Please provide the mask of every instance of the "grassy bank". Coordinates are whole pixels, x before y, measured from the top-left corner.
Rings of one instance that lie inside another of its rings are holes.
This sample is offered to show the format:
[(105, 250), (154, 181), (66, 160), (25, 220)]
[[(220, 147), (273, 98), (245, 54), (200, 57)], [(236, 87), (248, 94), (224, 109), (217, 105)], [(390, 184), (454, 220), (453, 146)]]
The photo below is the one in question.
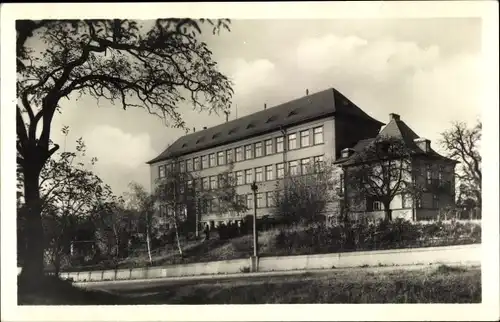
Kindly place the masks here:
[(317, 272), (291, 276), (207, 280), (160, 283), (150, 283), (140, 286), (114, 285), (113, 291), (93, 290), (80, 289), (66, 282), (51, 280), (47, 285), (44, 292), (30, 293), (26, 290), (20, 290), (19, 304), (38, 305), (100, 305), (135, 304), (252, 304), (339, 303), (481, 303), (481, 271), (479, 267), (468, 268), (440, 266), (438, 267), (423, 267), (417, 270), (404, 270), (400, 268), (381, 271), (375, 268), (336, 271), (325, 273)]
[(299, 276), (271, 277), (258, 280), (218, 281), (197, 282), (190, 285), (159, 287), (151, 287), (140, 291), (149, 295), (134, 294), (134, 299), (137, 303), (160, 304), (275, 304), (316, 303), (481, 303), (481, 273), (479, 268), (470, 269), (442, 266), (438, 268), (410, 271), (397, 270), (386, 272), (377, 272), (366, 270), (347, 272), (346, 271), (324, 275), (307, 274)]
[[(429, 224), (413, 224), (408, 222), (396, 221), (390, 224), (370, 225), (354, 225), (347, 235), (340, 228), (306, 227), (300, 227), (281, 229), (275, 229), (259, 232), (259, 256), (276, 256), (299, 255), (359, 251), (457, 245), (481, 243), (481, 225), (470, 223), (462, 224), (458, 223), (454, 224), (435, 223)], [(203, 262), (244, 258), (251, 256), (253, 244), (252, 234), (221, 241), (215, 232), (210, 240), (191, 240), (182, 242), (184, 255), (180, 257), (175, 245), (167, 245), (153, 251), (152, 257), (153, 261), (152, 266), (158, 266), (185, 263)], [(91, 267), (73, 267), (69, 269), (74, 271), (140, 267), (150, 266), (149, 259), (146, 251), (138, 250), (131, 253), (128, 258), (109, 262), (105, 261)]]

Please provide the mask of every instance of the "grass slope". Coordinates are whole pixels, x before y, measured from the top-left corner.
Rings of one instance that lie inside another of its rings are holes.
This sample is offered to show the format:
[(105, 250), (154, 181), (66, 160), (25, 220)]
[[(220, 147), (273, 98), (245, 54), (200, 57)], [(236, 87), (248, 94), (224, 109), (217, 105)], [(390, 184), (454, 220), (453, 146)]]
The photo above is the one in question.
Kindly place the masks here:
[(399, 268), (389, 271), (378, 272), (374, 269), (342, 271), (325, 274), (306, 274), (295, 276), (267, 277), (251, 279), (197, 281), (183, 282), (177, 285), (159, 285), (151, 284), (144, 287), (118, 290), (111, 292), (81, 289), (52, 277), (47, 279), (43, 291), (34, 293), (22, 288), (19, 289), (18, 300), (19, 305), (106, 305), (129, 304), (261, 304), (326, 303), (481, 303), (481, 268), (463, 268), (441, 266), (437, 268), (426, 267), (419, 270), (406, 271)]

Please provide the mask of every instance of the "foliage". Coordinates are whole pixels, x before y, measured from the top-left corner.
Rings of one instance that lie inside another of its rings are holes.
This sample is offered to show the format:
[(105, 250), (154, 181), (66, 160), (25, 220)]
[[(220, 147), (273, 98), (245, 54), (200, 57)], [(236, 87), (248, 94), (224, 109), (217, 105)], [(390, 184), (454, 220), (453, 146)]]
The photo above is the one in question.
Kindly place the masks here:
[(276, 207), (273, 208), (275, 217), (281, 218), (280, 222), (293, 223), (310, 223), (324, 220), (324, 215), (328, 205), (338, 201), (338, 191), (334, 188), (338, 188), (338, 182), (335, 165), (330, 161), (325, 161), (320, 164), (309, 164), (302, 175), (294, 175), (287, 172), (283, 180), (278, 180), (276, 184), (278, 193), (275, 194), (274, 201)]
[(481, 241), (481, 225), (470, 223), (464, 224), (456, 221), (451, 223), (436, 222), (428, 224), (413, 223), (399, 219), (392, 221), (381, 221), (375, 224), (356, 223), (348, 227), (341, 226), (331, 227), (326, 227), (318, 225), (306, 227), (301, 229), (282, 229), (276, 236), (275, 242), (280, 255), (285, 255), (340, 252), (345, 251), (390, 249), (458, 244), (477, 243)]
[[(458, 204), (464, 207), (469, 208), (476, 206), (481, 207), (482, 200), (481, 195), (482, 170), (481, 166), (482, 160), (479, 149), (480, 147), (482, 128), (482, 123), (478, 122), (473, 128), (468, 128), (465, 123), (453, 123), (452, 127), (441, 134), (441, 145), (446, 151), (449, 157), (460, 162), (459, 172), (456, 175), (459, 180), (458, 199)], [(467, 204), (472, 200), (474, 205)]]
[(25, 206), (26, 250), (28, 254), (23, 275), (28, 283), (36, 284), (43, 272), (43, 241), (42, 208), (39, 187), (40, 174), (46, 163), (59, 148), (58, 144), (51, 145), (51, 127), (54, 113), (62, 110), (62, 100), (74, 98), (78, 95), (87, 95), (98, 100), (103, 98), (126, 109), (130, 107), (144, 108), (150, 113), (162, 117), (169, 126), (185, 128), (185, 124), (179, 111), (180, 104), (188, 97), (193, 108), (200, 111), (217, 112), (228, 110), (232, 93), (231, 84), (227, 77), (219, 72), (206, 43), (199, 40), (202, 25), (209, 25), (216, 34), (222, 29), (228, 29), (229, 20), (197, 20), (176, 19), (158, 19), (149, 27), (132, 20), (21, 20), (16, 21), (17, 83), (16, 127), (17, 135), (17, 162), (23, 175)]
[[(41, 202), (42, 220), (45, 235), (44, 246), (48, 261), (59, 271), (61, 260), (69, 257), (71, 244), (76, 241), (84, 226), (88, 223), (88, 219), (98, 204), (112, 195), (110, 187), (104, 184), (100, 178), (92, 172), (82, 160), (85, 156), (86, 150), (85, 144), (81, 138), (76, 141), (76, 152), (63, 152), (56, 154), (56, 157), (49, 160), (42, 169), (40, 175), (39, 189)], [(22, 172), (18, 172), (18, 183), (22, 188), (23, 184)], [(62, 131), (66, 137), (70, 131), (65, 126)], [(24, 220), (25, 213), (22, 211), (17, 215)], [(97, 159), (92, 157), (90, 166), (94, 165)], [(23, 238), (28, 237), (22, 232)], [(24, 205), (24, 199), (20, 202)], [(22, 225), (19, 230), (23, 230)]]
[(365, 211), (370, 209), (358, 209), (359, 205), (368, 200), (373, 199), (382, 203), (384, 207), (384, 211), (387, 219), (392, 221), (392, 214), (390, 208), (390, 204), (396, 195), (405, 194), (410, 196), (417, 197), (421, 193), (423, 188), (418, 185), (413, 178), (415, 177), (414, 168), (412, 164), (412, 149), (400, 138), (382, 136), (377, 138), (370, 144), (365, 147), (362, 151), (356, 152), (349, 161), (342, 165), (345, 171), (346, 191), (348, 201), (346, 207), (351, 211)]

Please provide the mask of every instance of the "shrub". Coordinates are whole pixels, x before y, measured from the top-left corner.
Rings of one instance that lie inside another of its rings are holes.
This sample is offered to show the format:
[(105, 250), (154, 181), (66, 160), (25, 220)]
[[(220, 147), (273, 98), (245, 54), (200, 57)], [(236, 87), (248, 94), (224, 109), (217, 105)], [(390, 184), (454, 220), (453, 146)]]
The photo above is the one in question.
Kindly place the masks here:
[(381, 221), (375, 224), (362, 222), (333, 227), (325, 227), (320, 225), (312, 226), (303, 226), (298, 229), (281, 229), (275, 237), (275, 244), (279, 251), (289, 254), (320, 253), (348, 251), (415, 247), (436, 245), (436, 243), (442, 246), (448, 245), (480, 242), (481, 229), (479, 225), (471, 223), (464, 224), (457, 222), (448, 223), (438, 222), (427, 224), (414, 223), (400, 219), (392, 221)]

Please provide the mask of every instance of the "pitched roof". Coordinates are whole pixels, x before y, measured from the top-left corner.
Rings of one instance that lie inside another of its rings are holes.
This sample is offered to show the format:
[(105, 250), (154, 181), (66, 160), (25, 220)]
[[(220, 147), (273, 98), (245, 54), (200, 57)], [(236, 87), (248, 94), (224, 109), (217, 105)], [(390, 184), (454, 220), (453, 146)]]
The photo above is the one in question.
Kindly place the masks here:
[(419, 147), (415, 141), (417, 139), (423, 139), (416, 134), (404, 121), (400, 120), (399, 115), (391, 114), (391, 120), (379, 133), (375, 138), (361, 140), (352, 148), (353, 152), (349, 157), (337, 159), (335, 163), (342, 163), (347, 164), (347, 161), (355, 159), (363, 150), (372, 144), (375, 140), (386, 137), (401, 139), (413, 154), (418, 154), (436, 158), (444, 159), (455, 162), (455, 161), (441, 155), (431, 148), (427, 153)]
[(384, 124), (371, 117), (335, 89), (332, 88), (312, 94), (269, 108), (260, 111), (201, 131), (192, 133), (181, 137), (155, 158), (147, 162), (149, 164), (195, 152), (273, 131), (281, 127), (285, 127), (332, 115), (342, 115), (354, 117), (377, 123), (381, 126)]

